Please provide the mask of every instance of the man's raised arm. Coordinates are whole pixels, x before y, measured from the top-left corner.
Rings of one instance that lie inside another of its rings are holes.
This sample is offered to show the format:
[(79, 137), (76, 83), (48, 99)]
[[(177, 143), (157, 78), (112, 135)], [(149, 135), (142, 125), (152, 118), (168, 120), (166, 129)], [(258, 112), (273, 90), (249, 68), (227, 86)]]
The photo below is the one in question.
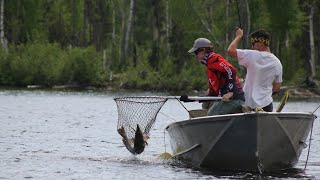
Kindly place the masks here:
[(243, 35), (243, 30), (239, 28), (238, 28), (236, 32), (236, 36), (232, 42), (230, 44), (227, 50), (228, 55), (235, 57), (237, 57), (237, 47), (239, 43), (240, 42)]

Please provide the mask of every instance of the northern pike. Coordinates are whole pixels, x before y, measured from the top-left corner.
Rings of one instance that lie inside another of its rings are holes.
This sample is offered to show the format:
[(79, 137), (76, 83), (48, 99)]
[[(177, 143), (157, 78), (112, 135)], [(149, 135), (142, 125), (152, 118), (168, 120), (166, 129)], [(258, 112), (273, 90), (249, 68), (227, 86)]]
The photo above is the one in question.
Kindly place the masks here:
[(135, 155), (136, 154), (141, 154), (144, 150), (147, 143), (146, 141), (148, 138), (148, 136), (144, 135), (141, 130), (139, 125), (137, 123), (137, 127), (135, 131), (135, 137), (132, 139), (128, 139), (127, 135), (126, 135), (124, 127), (120, 127), (122, 128), (118, 129), (118, 133), (123, 137), (122, 141), (125, 146), (131, 153)]

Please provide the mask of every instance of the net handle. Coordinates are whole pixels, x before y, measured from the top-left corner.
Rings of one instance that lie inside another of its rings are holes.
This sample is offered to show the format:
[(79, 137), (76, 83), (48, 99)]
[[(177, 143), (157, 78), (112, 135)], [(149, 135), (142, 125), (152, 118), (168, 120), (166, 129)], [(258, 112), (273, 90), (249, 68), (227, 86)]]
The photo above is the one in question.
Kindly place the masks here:
[[(121, 100), (125, 101), (129, 101), (131, 100), (126, 100), (126, 98), (142, 98), (140, 99), (147, 98), (156, 98), (163, 99), (165, 101), (169, 99), (173, 99), (178, 100), (183, 102), (187, 102), (204, 101), (218, 101), (222, 100), (222, 97), (210, 96), (191, 96), (184, 95), (180, 96), (138, 96), (122, 97), (118, 97), (113, 99), (117, 101), (120, 100), (121, 102)], [(152, 103), (154, 103), (153, 101)]]
[(188, 96), (185, 95), (181, 96), (168, 96), (165, 98), (170, 99), (179, 99), (181, 101), (185, 102), (200, 101), (215, 101), (222, 100), (222, 97), (208, 96), (202, 96), (204, 97), (196, 96)]
[[(202, 101), (217, 101), (222, 100), (222, 97), (210, 96), (202, 96), (204, 97), (198, 96), (191, 96), (183, 95), (181, 96), (131, 96), (130, 98), (151, 98), (168, 99), (174, 99), (179, 100), (185, 102)], [(120, 97), (118, 98), (114, 98), (115, 100), (128, 98), (129, 97)]]

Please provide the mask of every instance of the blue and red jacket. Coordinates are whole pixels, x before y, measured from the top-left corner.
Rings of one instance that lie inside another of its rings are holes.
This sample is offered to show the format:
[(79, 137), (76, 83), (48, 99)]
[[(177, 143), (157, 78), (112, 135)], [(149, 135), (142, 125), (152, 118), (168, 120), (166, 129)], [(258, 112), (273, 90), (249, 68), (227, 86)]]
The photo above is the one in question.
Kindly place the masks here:
[(205, 64), (207, 68), (207, 74), (209, 86), (209, 95), (214, 96), (222, 96), (225, 94), (229, 92), (234, 92), (232, 100), (233, 99), (242, 99), (244, 102), (244, 93), (242, 89), (242, 86), (238, 77), (236, 74), (236, 70), (224, 57), (219, 54), (213, 52), (211, 53), (210, 53), (206, 59), (202, 61), (204, 65)]

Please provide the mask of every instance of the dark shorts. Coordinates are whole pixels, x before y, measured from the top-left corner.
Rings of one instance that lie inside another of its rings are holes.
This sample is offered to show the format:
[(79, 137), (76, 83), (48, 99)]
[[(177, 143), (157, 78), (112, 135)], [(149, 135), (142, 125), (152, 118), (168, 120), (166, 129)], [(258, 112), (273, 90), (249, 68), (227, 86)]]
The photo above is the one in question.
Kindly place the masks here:
[(268, 112), (272, 112), (273, 110), (273, 103), (271, 102), (270, 104), (262, 108), (264, 111)]

